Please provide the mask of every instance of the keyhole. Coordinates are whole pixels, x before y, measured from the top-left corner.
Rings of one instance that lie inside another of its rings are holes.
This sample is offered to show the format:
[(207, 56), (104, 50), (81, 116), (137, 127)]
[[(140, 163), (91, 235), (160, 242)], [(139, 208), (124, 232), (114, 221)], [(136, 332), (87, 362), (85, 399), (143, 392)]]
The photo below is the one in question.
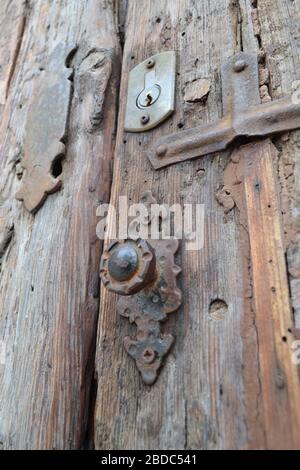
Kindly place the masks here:
[(160, 86), (156, 84), (155, 84), (150, 87), (147, 87), (147, 89), (144, 89), (137, 98), (137, 106), (140, 108), (145, 108), (153, 106), (154, 104), (158, 99), (160, 95), (161, 91)]
[(153, 102), (153, 98), (151, 94), (152, 93), (147, 93), (146, 98), (146, 106), (151, 106), (152, 102)]

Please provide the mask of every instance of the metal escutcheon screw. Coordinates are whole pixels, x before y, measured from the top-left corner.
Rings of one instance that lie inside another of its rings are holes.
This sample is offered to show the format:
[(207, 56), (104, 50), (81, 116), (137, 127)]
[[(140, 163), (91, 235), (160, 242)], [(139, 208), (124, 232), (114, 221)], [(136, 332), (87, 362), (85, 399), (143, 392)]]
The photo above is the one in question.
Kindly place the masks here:
[(146, 66), (148, 69), (152, 68), (155, 64), (155, 60), (153, 59), (149, 59), (146, 64)]
[(150, 118), (148, 114), (144, 114), (146, 115), (141, 116), (140, 122), (144, 125), (148, 123), (150, 119)]

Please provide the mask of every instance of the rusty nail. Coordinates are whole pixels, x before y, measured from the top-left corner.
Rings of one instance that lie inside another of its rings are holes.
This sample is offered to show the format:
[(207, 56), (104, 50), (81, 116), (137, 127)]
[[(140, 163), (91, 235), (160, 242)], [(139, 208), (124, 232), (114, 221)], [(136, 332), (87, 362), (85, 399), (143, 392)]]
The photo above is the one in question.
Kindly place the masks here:
[(161, 157), (165, 155), (167, 151), (167, 147), (165, 145), (161, 145), (157, 148), (156, 152), (157, 156)]
[(150, 118), (149, 114), (144, 114), (146, 115), (141, 116), (140, 122), (145, 125), (146, 124), (149, 122)]
[(246, 68), (246, 62), (243, 60), (237, 60), (234, 65), (234, 71), (238, 73), (242, 71)]
[(155, 65), (155, 60), (153, 59), (149, 59), (147, 62), (146, 66), (150, 69), (151, 68)]
[(143, 351), (143, 357), (145, 362), (149, 364), (153, 362), (155, 358), (155, 353), (154, 351), (150, 346)]

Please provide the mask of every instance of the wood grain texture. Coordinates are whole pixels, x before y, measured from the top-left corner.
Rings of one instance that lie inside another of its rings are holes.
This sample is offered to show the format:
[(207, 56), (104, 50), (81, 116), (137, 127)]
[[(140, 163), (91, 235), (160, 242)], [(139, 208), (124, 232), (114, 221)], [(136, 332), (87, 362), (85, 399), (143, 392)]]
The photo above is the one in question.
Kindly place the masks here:
[[(181, 281), (185, 295), (182, 309), (173, 315), (164, 328), (177, 337), (175, 346), (168, 358), (157, 382), (152, 388), (143, 385), (133, 363), (124, 351), (122, 338), (131, 332), (125, 320), (116, 317), (115, 296), (101, 289), (101, 304), (96, 363), (98, 374), (98, 394), (96, 408), (95, 444), (97, 448), (145, 448), (149, 449), (218, 448), (243, 448), (249, 445), (248, 414), (257, 415), (257, 398), (260, 394), (256, 360), (250, 365), (251, 391), (246, 397), (246, 386), (243, 371), (245, 361), (241, 331), (251, 339), (253, 358), (258, 352), (254, 326), (245, 317), (243, 306), (244, 284), (238, 236), (237, 214), (231, 214), (227, 220), (214, 194), (222, 182), (223, 170), (228, 158), (226, 154), (202, 158), (195, 162), (189, 162), (154, 172), (145, 155), (145, 150), (161, 135), (218, 119), (221, 115), (221, 102), (220, 65), (240, 48), (240, 33), (238, 29), (240, 10), (231, 2), (194, 2), (187, 0), (178, 2), (168, 1), (162, 6), (160, 1), (129, 1), (124, 51), (120, 107), (112, 193), (112, 202), (117, 203), (118, 195), (127, 195), (129, 202), (138, 202), (145, 190), (150, 189), (160, 203), (205, 203), (205, 238), (204, 249), (198, 252), (188, 252), (182, 242), (179, 262), (183, 269)], [(149, 56), (162, 50), (176, 50), (178, 62), (177, 79), (176, 112), (173, 117), (151, 132), (139, 135), (123, 133), (124, 111), (128, 72), (132, 67)], [(206, 104), (184, 103), (184, 91), (187, 84), (198, 78), (210, 78), (212, 85)], [(210, 305), (217, 299), (223, 300), (227, 306), (222, 320), (215, 320), (210, 314)], [(258, 429), (254, 437), (260, 437)]]
[[(87, 429), (90, 395), (93, 372), (94, 349), (99, 301), (98, 267), (101, 247), (95, 233), (97, 205), (109, 197), (112, 149), (116, 114), (116, 93), (120, 57), (112, 2), (99, 0), (80, 1), (66, 0), (47, 1), (38, 0), (26, 3), (26, 21), (21, 40), (14, 32), (8, 44), (1, 27), (0, 58), (9, 46), (10, 51), (16, 50), (16, 42), (22, 41), (11, 79), (0, 128), (1, 157), (0, 184), (1, 259), (0, 286), (0, 338), (5, 348), (5, 363), (0, 365), (0, 446), (5, 449), (73, 449), (83, 446)], [(27, 112), (33, 96), (35, 81), (42, 74), (52, 50), (58, 43), (77, 45), (77, 51), (68, 65), (73, 68), (73, 93), (68, 126), (67, 153), (62, 165), (63, 188), (59, 192), (50, 196), (37, 214), (32, 217), (14, 197), (23, 174), (19, 164), (21, 158)], [(22, 1), (5, 2), (9, 11), (18, 10)], [(14, 14), (7, 17), (10, 31), (15, 31)]]
[(293, 340), (292, 329), (293, 328), (285, 261), (282, 227), (276, 175), (274, 169), (273, 163), (276, 159), (277, 151), (268, 140), (263, 143), (253, 144), (241, 149), (241, 159), (244, 160), (245, 196), (247, 203), (247, 212), (252, 268), (254, 304), (259, 351), (260, 377), (266, 445), (267, 449), (299, 449), (300, 443), (300, 406), (300, 385), (297, 367), (291, 361), (291, 344)]
[(13, 77), (24, 31), (26, 21), (27, 7), (25, 0), (16, 1), (2, 0), (0, 6), (0, 28), (1, 32), (0, 39), (1, 61), (0, 76), (0, 110), (5, 103), (9, 92), (11, 81)]
[[(293, 92), (293, 85), (300, 87), (300, 1), (276, 0), (275, 2), (268, 0), (260, 0), (257, 5), (258, 17), (260, 28), (261, 43), (266, 53), (266, 63), (269, 73), (269, 94), (275, 99)], [(279, 151), (279, 156), (277, 169), (280, 185), (281, 207), (283, 215), (285, 248), (287, 253), (287, 262), (295, 326), (298, 331), (300, 327), (300, 196), (300, 130), (288, 134), (277, 140), (276, 144)]]
[(292, 364), (291, 357), (293, 334), (293, 323), (284, 253), (283, 231), (276, 166), (278, 152), (269, 139), (263, 141), (246, 145), (234, 152), (224, 174), (224, 189), (236, 206), (240, 214), (240, 240), (248, 243), (240, 246), (251, 262), (245, 263), (252, 289), (247, 295), (255, 329), (257, 333), (259, 370), (258, 368), (261, 393), (259, 400), (261, 404), (260, 415), (265, 431), (261, 446), (270, 449), (288, 448), (298, 449), (300, 439), (300, 430), (299, 413), (294, 413), (299, 407), (299, 377), (297, 367)]
[[(225, 60), (239, 50), (255, 51), (259, 54), (262, 101), (270, 100), (266, 51), (262, 47), (263, 35), (256, 1), (165, 1), (163, 8), (160, 1), (129, 0), (120, 95), (120, 107), (111, 202), (117, 205), (119, 195), (127, 195), (129, 203), (139, 201), (144, 191), (150, 189), (160, 203), (205, 203), (205, 231), (204, 248), (198, 252), (188, 252), (183, 241), (178, 262), (183, 268), (181, 279), (184, 296), (183, 308), (169, 319), (164, 329), (178, 337), (155, 386), (148, 387), (143, 384), (132, 360), (127, 356), (122, 343), (124, 337), (133, 332), (127, 321), (116, 316), (116, 297), (101, 287), (101, 298), (96, 361), (98, 384), (95, 418), (95, 447), (104, 449), (198, 449), (295, 448), (300, 446), (299, 409), (299, 386), (297, 370), (291, 361), (290, 353), (292, 318), (284, 259), (284, 251), (278, 200), (280, 189), (276, 171), (277, 155), (270, 143), (258, 148), (253, 160), (255, 172), (245, 173), (236, 187), (238, 194), (231, 190), (220, 198), (220, 194), (234, 179), (234, 175), (227, 181), (224, 171), (238, 155), (227, 153), (206, 157), (158, 171), (152, 170), (144, 152), (160, 136), (178, 130), (213, 121), (221, 117), (221, 101), (220, 67)], [(128, 72), (133, 66), (153, 54), (165, 50), (177, 50), (176, 114), (158, 128), (141, 135), (123, 133)], [(189, 83), (202, 78), (211, 80), (211, 90), (205, 103), (184, 103), (184, 91)], [(266, 18), (274, 7), (269, 1), (258, 0)], [(258, 196), (253, 184), (254, 175), (259, 175), (264, 189)], [(269, 196), (274, 206), (271, 211), (266, 206)], [(285, 40), (278, 31), (278, 41)], [(268, 257), (272, 257), (274, 265), (270, 266)]]

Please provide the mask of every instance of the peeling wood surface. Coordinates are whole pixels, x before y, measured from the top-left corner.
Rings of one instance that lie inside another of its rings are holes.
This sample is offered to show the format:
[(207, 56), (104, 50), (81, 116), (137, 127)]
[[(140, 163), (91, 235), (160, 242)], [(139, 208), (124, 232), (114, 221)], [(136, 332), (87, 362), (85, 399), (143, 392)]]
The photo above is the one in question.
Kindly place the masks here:
[[(224, 171), (237, 154), (223, 153), (214, 158), (206, 157), (155, 172), (150, 167), (144, 153), (161, 135), (215, 120), (221, 116), (220, 89), (220, 66), (226, 59), (241, 49), (259, 53), (262, 102), (274, 97), (269, 84), (269, 53), (266, 45), (270, 39), (260, 22), (261, 10), (267, 22), (274, 4), (263, 0), (193, 2), (188, 0), (178, 2), (166, 1), (163, 8), (160, 1), (131, 1), (128, 5), (120, 101), (120, 108), (111, 201), (117, 205), (118, 195), (128, 195), (129, 201), (138, 202), (144, 191), (150, 189), (160, 203), (205, 203), (205, 237), (203, 251), (190, 253), (181, 243), (182, 287), (185, 294), (183, 307), (165, 326), (165, 331), (177, 335), (176, 343), (155, 386), (145, 387), (123, 348), (122, 338), (133, 331), (116, 313), (116, 297), (102, 288), (96, 360), (98, 387), (95, 416), (95, 447), (107, 449), (194, 449), (299, 448), (300, 441), (298, 369), (291, 363), (290, 346), (294, 336), (284, 255), (281, 212), (279, 208), (280, 187), (277, 170), (278, 158), (273, 146), (261, 143), (253, 157), (254, 173), (244, 174), (239, 186), (239, 199), (228, 190), (221, 202), (218, 196), (225, 186)], [(167, 122), (152, 131), (139, 136), (122, 132), (128, 72), (133, 66), (159, 50), (172, 50), (178, 53), (176, 112)], [(212, 76), (210, 91), (206, 103), (184, 102), (184, 91), (189, 82)], [(287, 31), (297, 8), (292, 2), (275, 2), (280, 13), (290, 3), (283, 16)], [(260, 196), (253, 188), (254, 175), (259, 175), (262, 188)], [(285, 39), (278, 27), (275, 32), (279, 43)], [(294, 49), (292, 56), (297, 68), (297, 53)], [(275, 9), (270, 18), (280, 20)], [(268, 207), (269, 197), (273, 205), (272, 211)], [(269, 256), (273, 258), (274, 265), (269, 266)]]
[[(95, 233), (97, 205), (109, 197), (113, 140), (116, 115), (116, 92), (120, 62), (119, 49), (112, 6), (110, 2), (94, 0), (76, 2), (68, 0), (21, 2), (17, 1), (1, 2), (1, 21), (8, 24), (0, 34), (0, 45), (2, 92), (2, 118), (0, 132), (1, 155), (0, 160), (0, 225), (1, 229), (0, 248), (1, 263), (0, 282), (0, 339), (5, 347), (5, 364), (0, 364), (0, 447), (6, 449), (65, 449), (82, 447), (86, 438), (94, 360), (94, 350), (99, 301), (98, 267), (101, 247)], [(27, 114), (34, 97), (35, 86), (46, 68), (52, 51), (60, 43), (77, 44), (78, 48), (70, 64), (74, 70), (72, 100), (68, 123), (66, 156), (61, 165), (62, 189), (49, 197), (38, 213), (33, 217), (14, 197), (21, 184), (22, 171), (18, 165), (24, 154), (23, 149)], [(25, 23), (21, 38), (18, 32)]]

